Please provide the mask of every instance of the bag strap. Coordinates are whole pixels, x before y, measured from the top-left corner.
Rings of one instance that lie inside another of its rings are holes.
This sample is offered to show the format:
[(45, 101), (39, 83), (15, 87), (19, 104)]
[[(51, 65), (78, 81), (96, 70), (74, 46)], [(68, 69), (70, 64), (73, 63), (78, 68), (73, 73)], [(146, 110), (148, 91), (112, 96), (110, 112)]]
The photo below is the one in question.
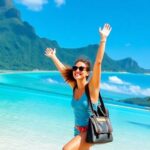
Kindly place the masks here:
[[(95, 112), (92, 105), (91, 98), (90, 97), (88, 83), (85, 87), (85, 92), (87, 96), (89, 105), (93, 114), (95, 114)], [(101, 95), (99, 91), (99, 99), (103, 113), (106, 117), (107, 112), (106, 114), (106, 109), (103, 101)]]
[(73, 88), (73, 96), (76, 88), (77, 88), (77, 84), (75, 84), (75, 86)]

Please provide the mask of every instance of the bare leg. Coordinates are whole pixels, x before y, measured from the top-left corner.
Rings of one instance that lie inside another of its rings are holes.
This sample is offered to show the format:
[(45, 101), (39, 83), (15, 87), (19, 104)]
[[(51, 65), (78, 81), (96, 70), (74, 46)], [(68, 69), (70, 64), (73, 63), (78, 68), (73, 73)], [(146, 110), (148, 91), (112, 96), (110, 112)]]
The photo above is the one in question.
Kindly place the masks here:
[(82, 132), (82, 133), (76, 136), (66, 144), (63, 148), (63, 150), (90, 150), (90, 147), (94, 144), (90, 144), (85, 141), (86, 136), (86, 132)]

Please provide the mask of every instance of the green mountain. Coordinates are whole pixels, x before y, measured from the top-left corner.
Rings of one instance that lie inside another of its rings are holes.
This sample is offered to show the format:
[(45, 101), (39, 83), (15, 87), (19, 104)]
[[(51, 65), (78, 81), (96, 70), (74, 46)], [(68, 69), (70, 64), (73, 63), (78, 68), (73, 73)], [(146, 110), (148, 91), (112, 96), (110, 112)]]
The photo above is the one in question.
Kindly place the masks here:
[(138, 105), (148, 107), (150, 108), (150, 97), (146, 97), (142, 98), (136, 97), (138, 98), (130, 98), (122, 100), (119, 100), (119, 102), (125, 102), (126, 103)]
[[(12, 0), (0, 0), (0, 70), (31, 70), (35, 69), (44, 70), (52, 70), (56, 69), (54, 65), (44, 54), (45, 49), (48, 47), (57, 48), (57, 55), (61, 60), (64, 64), (68, 64), (72, 65), (75, 60), (79, 57), (83, 56), (89, 58), (93, 63), (95, 58), (98, 47), (98, 45), (90, 45), (85, 47), (74, 49), (64, 48), (60, 47), (56, 41), (44, 38), (39, 37), (36, 33), (34, 29), (29, 23), (22, 21), (20, 12), (14, 7)], [(123, 60), (116, 61), (112, 59), (105, 53), (103, 63), (102, 69), (106, 71), (118, 71), (137, 72), (139, 73), (150, 72), (150, 70), (146, 70), (138, 66), (136, 62), (130, 58), (127, 58)]]

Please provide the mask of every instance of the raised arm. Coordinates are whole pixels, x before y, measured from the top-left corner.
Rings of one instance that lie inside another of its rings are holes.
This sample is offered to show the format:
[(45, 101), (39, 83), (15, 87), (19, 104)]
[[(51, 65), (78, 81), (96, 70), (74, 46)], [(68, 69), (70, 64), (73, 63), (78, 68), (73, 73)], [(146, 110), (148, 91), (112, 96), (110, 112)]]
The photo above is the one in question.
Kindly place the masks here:
[(93, 99), (97, 99), (98, 94), (100, 87), (101, 71), (101, 66), (104, 54), (105, 47), (107, 39), (108, 36), (111, 30), (111, 28), (109, 24), (105, 24), (103, 28), (101, 29), (100, 27), (99, 30), (101, 37), (101, 39), (97, 54), (94, 65), (93, 70), (92, 76), (90, 81), (89, 84), (90, 92), (92, 96), (93, 94)]
[(56, 54), (56, 49), (48, 48), (47, 48), (45, 52), (45, 55), (50, 58), (51, 58), (57, 68), (60, 72), (62, 74), (65, 69), (65, 67), (60, 61), (57, 57)]
[[(63, 63), (57, 58), (56, 53), (56, 49), (48, 48), (45, 50), (45, 55), (50, 58), (51, 58), (51, 59), (54, 63), (58, 70), (64, 78), (66, 80), (63, 73), (65, 71), (66, 67), (67, 66), (63, 65)], [(73, 88), (74, 87), (74, 83), (69, 83), (69, 85)]]

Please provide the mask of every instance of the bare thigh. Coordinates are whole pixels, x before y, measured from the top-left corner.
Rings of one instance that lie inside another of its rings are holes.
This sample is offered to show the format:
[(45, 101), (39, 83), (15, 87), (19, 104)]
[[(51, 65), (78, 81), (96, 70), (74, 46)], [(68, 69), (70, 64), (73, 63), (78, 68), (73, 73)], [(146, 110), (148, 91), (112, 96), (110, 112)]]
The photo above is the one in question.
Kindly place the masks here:
[(63, 148), (63, 150), (90, 150), (90, 147), (94, 144), (90, 144), (85, 141), (86, 136), (86, 132), (84, 132), (76, 136), (66, 144), (65, 145)]

